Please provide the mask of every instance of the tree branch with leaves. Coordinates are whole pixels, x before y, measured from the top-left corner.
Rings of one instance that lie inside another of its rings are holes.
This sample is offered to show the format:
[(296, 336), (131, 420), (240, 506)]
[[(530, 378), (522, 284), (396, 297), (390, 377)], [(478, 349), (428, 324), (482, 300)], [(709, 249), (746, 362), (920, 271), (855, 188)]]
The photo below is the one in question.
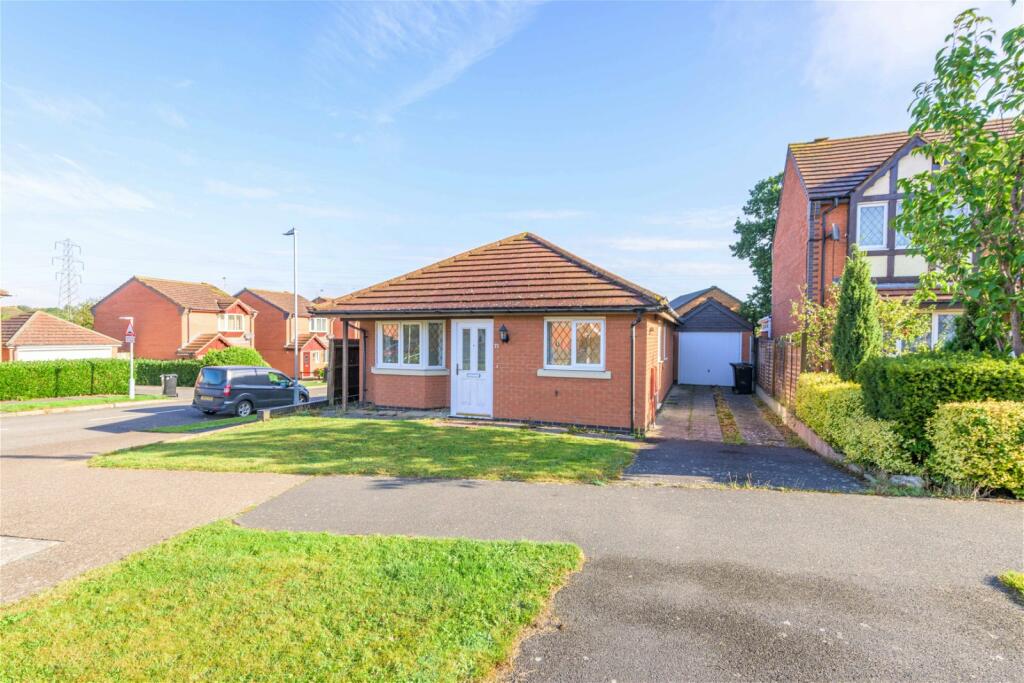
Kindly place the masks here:
[(743, 208), (744, 217), (737, 219), (733, 232), (740, 238), (729, 247), (734, 257), (747, 260), (756, 279), (755, 286), (741, 307), (741, 314), (754, 321), (771, 314), (772, 264), (772, 245), (781, 192), (782, 173), (757, 182), (750, 191), (748, 200)]

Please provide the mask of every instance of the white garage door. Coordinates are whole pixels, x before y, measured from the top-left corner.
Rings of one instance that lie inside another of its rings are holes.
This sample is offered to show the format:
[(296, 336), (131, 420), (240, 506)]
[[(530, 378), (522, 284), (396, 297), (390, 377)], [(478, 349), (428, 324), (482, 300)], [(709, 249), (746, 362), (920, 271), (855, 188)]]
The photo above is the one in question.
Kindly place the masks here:
[(685, 384), (733, 386), (733, 370), (729, 363), (742, 361), (742, 333), (734, 332), (680, 332), (678, 348), (679, 358), (678, 366), (679, 370), (678, 383)]
[(73, 359), (112, 358), (112, 350), (110, 346), (21, 346), (16, 349), (15, 359), (25, 361)]

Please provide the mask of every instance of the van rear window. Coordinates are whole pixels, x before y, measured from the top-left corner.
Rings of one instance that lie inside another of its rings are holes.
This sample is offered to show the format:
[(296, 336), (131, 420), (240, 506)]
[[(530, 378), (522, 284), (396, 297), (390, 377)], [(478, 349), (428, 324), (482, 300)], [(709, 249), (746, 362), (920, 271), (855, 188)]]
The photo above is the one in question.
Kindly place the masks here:
[(226, 372), (224, 369), (208, 368), (203, 368), (200, 377), (200, 383), (210, 385), (219, 386), (224, 384), (226, 379)]

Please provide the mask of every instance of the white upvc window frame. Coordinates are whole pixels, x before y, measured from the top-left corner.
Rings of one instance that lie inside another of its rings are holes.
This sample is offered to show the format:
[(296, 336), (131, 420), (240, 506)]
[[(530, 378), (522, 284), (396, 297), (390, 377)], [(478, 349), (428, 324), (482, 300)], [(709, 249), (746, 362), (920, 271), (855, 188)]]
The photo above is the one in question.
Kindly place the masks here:
[(659, 358), (660, 362), (664, 362), (668, 360), (669, 354), (668, 350), (669, 330), (669, 326), (663, 321), (661, 321), (659, 336)]
[[(375, 327), (375, 357), (374, 368), (385, 370), (440, 370), (445, 368), (446, 356), (445, 348), (446, 328), (446, 321), (442, 319), (432, 319), (414, 320), (397, 319), (377, 321)], [(404, 362), (405, 351), (404, 344), (403, 325), (419, 324), (420, 354), (420, 362), (415, 364)], [(383, 325), (398, 325), (398, 363), (383, 363)], [(440, 355), (439, 364), (435, 365), (429, 364), (429, 324), (440, 324), (442, 328), (440, 338)]]
[(932, 349), (936, 348), (941, 341), (940, 336), (940, 327), (939, 325), (941, 316), (949, 316), (958, 317), (964, 313), (960, 310), (941, 310), (933, 312), (932, 317), (930, 340), (930, 345)]
[(310, 364), (319, 364), (324, 362), (323, 350), (314, 350), (310, 352)]
[(309, 327), (310, 333), (319, 333), (326, 334), (330, 328), (329, 319), (321, 316), (310, 317)]
[[(579, 371), (600, 372), (605, 370), (606, 358), (606, 347), (607, 327), (605, 317), (589, 317), (557, 316), (555, 317), (544, 317), (543, 324), (542, 366), (544, 370), (564, 371)], [(576, 363), (577, 350), (576, 345), (577, 326), (581, 323), (599, 323), (601, 340), (600, 351), (600, 364), (595, 364)], [(566, 365), (548, 364), (549, 322), (571, 322), (570, 355), (570, 363)]]
[[(244, 332), (245, 330), (244, 315), (237, 313), (218, 313), (217, 326), (218, 332)], [(236, 329), (227, 323), (232, 319), (238, 319), (238, 326)]]
[[(868, 250), (879, 250), (888, 249), (888, 228), (889, 224), (888, 205), (888, 201), (872, 201), (868, 202), (860, 202), (857, 206), (857, 244), (861, 249)], [(880, 244), (867, 244), (862, 241), (862, 227), (861, 213), (864, 208), (872, 208), (875, 207), (881, 207), (883, 212), (883, 227)]]

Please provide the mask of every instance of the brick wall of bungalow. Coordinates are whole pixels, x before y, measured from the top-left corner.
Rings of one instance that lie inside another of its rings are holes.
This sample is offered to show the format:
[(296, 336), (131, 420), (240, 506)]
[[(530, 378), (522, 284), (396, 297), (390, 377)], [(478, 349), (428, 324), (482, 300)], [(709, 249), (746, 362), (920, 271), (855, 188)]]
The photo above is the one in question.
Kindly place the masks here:
[[(605, 369), (611, 373), (611, 379), (540, 377), (536, 373), (544, 364), (544, 315), (499, 315), (494, 317), (493, 413), (495, 418), (584, 425), (629, 429), (630, 328), (634, 315), (605, 315)], [(375, 374), (375, 320), (367, 319), (357, 323), (367, 331), (365, 400), (376, 405), (413, 408), (446, 408), (450, 406), (451, 319), (445, 319), (445, 365), (449, 372), (443, 375), (418, 376)], [(662, 362), (657, 358), (658, 330), (665, 323), (653, 316), (647, 316), (637, 328), (634, 420), (638, 428), (649, 426), (654, 419), (656, 407), (668, 392), (674, 380), (675, 335), (670, 324), (667, 331), (668, 358)], [(501, 344), (496, 331), (503, 325), (508, 329), (510, 342)]]
[[(94, 330), (117, 339), (123, 339), (127, 323), (119, 316), (134, 316), (134, 326), (137, 337), (135, 352), (138, 358), (175, 359), (177, 350), (182, 344), (182, 333), (183, 319), (182, 310), (175, 304), (138, 281), (132, 280), (111, 296), (97, 304), (94, 309)], [(121, 349), (127, 352), (126, 346)]]

